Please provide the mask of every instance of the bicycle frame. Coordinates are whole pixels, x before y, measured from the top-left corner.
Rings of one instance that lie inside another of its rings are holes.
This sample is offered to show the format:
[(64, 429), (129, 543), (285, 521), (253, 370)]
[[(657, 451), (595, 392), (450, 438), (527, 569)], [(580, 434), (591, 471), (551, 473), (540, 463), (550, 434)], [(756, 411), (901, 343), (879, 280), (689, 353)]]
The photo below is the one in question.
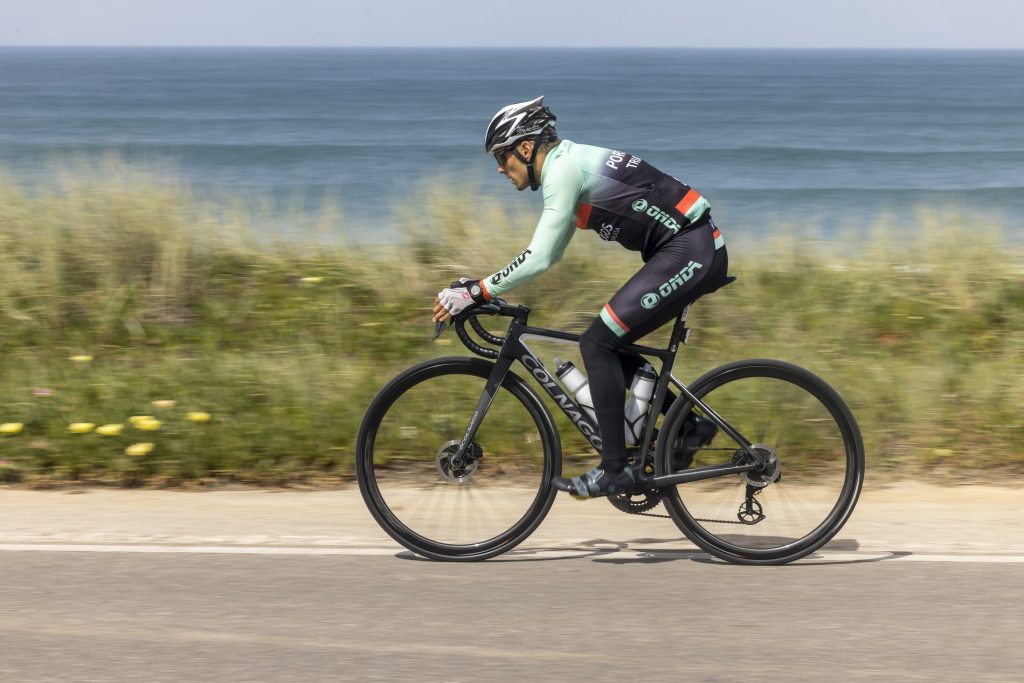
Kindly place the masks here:
[[(500, 385), (514, 362), (519, 361), (538, 382), (567, 417), (599, 453), (602, 449), (598, 426), (594, 422), (547, 370), (543, 363), (522, 341), (525, 336), (579, 343), (581, 335), (551, 329), (529, 326), (527, 322), (530, 309), (522, 306), (514, 307), (498, 304), (490, 311), (514, 317), (503, 340), (492, 335), (488, 341), (501, 340), (501, 350), (484, 349), (471, 340), (459, 324), (459, 336), (471, 351), (482, 355), (481, 350), (490, 352), (489, 357), (496, 357), (495, 366), (489, 377), (452, 462), (461, 462)], [(656, 418), (661, 412), (671, 382), (685, 399), (701, 409), (714, 423), (734, 440), (750, 457), (748, 464), (722, 463), (654, 477), (652, 483), (658, 488), (761, 469), (766, 467), (763, 458), (747, 439), (671, 374), (678, 346), (686, 343), (689, 330), (685, 327), (688, 305), (676, 320), (668, 347), (664, 349), (635, 345), (625, 346), (620, 352), (660, 358), (661, 366), (644, 429), (640, 453), (647, 453), (653, 440)], [(487, 310), (474, 309), (461, 323), (475, 315)], [(483, 329), (474, 325), (479, 333)]]

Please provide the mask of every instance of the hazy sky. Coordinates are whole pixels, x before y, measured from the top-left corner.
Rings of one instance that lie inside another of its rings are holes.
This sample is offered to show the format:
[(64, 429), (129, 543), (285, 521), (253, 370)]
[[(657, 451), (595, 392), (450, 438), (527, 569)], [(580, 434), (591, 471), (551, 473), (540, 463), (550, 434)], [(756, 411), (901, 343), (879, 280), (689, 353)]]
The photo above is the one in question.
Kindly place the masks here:
[(0, 45), (122, 45), (155, 46), (212, 45), (235, 46), (507, 46), (814, 47), (917, 48), (1024, 48), (1024, 0), (700, 0), (544, 0), (535, 3), (510, 0), (435, 0), (427, 3), (408, 0), (0, 0)]

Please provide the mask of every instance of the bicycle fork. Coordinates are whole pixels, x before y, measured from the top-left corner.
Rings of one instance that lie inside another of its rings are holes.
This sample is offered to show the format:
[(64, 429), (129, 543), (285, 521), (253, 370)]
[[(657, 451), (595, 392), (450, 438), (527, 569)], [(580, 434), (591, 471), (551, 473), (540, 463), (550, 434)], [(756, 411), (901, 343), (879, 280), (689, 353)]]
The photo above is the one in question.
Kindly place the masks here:
[(497, 360), (478, 401), (457, 451), (451, 458), (452, 465), (457, 468), (463, 466), (467, 450), (474, 439), (481, 423), (489, 408), (497, 391), (509, 370), (514, 358), (502, 355)]

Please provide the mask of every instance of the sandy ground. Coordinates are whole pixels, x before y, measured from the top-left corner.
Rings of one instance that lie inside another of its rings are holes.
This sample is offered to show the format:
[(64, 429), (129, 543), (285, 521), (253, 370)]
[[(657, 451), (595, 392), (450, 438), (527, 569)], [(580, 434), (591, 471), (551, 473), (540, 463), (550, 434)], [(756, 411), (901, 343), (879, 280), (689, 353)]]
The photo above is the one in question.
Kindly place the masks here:
[[(200, 492), (149, 490), (71, 489), (50, 492), (0, 488), (0, 544), (165, 544), (375, 548), (400, 548), (374, 523), (355, 485), (344, 489), (312, 491), (228, 490)], [(868, 481), (853, 517), (829, 547), (839, 550), (971, 554), (1024, 554), (1024, 487), (980, 485), (944, 486), (907, 482), (879, 486)], [(560, 495), (544, 523), (522, 547), (571, 548), (597, 540), (637, 547), (692, 548), (668, 518), (625, 515), (601, 500), (580, 502)]]

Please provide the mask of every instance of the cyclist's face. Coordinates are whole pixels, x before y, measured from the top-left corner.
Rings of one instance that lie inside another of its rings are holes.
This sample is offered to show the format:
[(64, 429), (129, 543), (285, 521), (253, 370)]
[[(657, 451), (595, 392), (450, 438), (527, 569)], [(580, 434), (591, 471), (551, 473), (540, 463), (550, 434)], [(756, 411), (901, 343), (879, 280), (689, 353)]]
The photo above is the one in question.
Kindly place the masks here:
[[(500, 160), (498, 166), (498, 173), (506, 176), (518, 191), (522, 191), (529, 186), (529, 179), (526, 165), (517, 158), (515, 154), (509, 149), (495, 155), (496, 161)], [(533, 143), (532, 141), (522, 141), (517, 148), (523, 157), (529, 159)]]

